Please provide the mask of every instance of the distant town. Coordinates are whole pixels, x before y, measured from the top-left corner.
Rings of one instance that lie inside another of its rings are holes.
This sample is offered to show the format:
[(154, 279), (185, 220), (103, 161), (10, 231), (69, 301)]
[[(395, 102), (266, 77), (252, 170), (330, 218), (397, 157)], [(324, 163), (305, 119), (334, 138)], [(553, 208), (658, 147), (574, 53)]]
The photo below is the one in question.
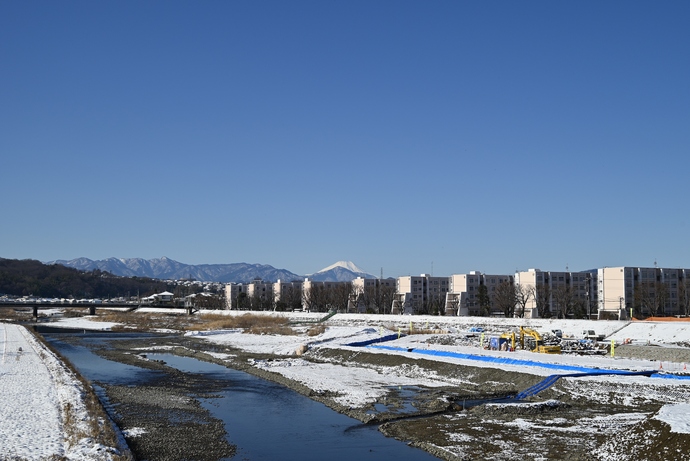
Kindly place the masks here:
[[(547, 271), (531, 269), (510, 274), (488, 274), (477, 271), (447, 276), (425, 274), (386, 278), (366, 274), (351, 262), (341, 261), (310, 276), (301, 277), (286, 271), (264, 266), (242, 264), (255, 272), (259, 266), (272, 275), (288, 275), (292, 279), (271, 281), (258, 276), (247, 282), (212, 282), (189, 279), (174, 279), (160, 280), (170, 291), (103, 298), (41, 298), (30, 296), (0, 296), (0, 303), (83, 304), (133, 304), (145, 306), (182, 306), (213, 309), (372, 313), (389, 314), (545, 318), (627, 319), (661, 316), (687, 316), (690, 311), (690, 269), (650, 267), (607, 267), (584, 271)], [(180, 268), (181, 263), (164, 258), (148, 264), (160, 262), (191, 272), (191, 266)]]
[(230, 283), (225, 286), (226, 305), (231, 309), (329, 310), (334, 309), (341, 311), (401, 314), (435, 314), (439, 315), (564, 318), (628, 319), (632, 317), (669, 316), (686, 316), (690, 310), (690, 269), (676, 269), (653, 267), (606, 267), (589, 271), (571, 272), (559, 272), (531, 269), (510, 274), (487, 274), (476, 271), (465, 274), (455, 274), (447, 277), (425, 274), (384, 279), (358, 277), (348, 282), (303, 280), (286, 282), (280, 280), (274, 283), (255, 280), (249, 283)]

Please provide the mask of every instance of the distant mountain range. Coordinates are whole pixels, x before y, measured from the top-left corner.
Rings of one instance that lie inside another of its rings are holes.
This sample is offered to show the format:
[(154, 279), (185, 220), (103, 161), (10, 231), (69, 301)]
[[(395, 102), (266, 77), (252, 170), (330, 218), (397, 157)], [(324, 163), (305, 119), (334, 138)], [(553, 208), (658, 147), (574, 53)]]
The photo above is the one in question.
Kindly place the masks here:
[[(178, 262), (166, 257), (147, 260), (140, 258), (110, 258), (102, 260), (91, 260), (87, 258), (79, 258), (71, 260), (59, 260), (47, 262), (46, 264), (57, 264), (85, 271), (91, 271), (97, 269), (121, 276), (130, 277), (136, 276), (167, 280), (193, 279), (201, 281), (228, 283), (226, 282), (247, 283), (258, 277), (265, 281), (275, 282), (279, 279), (284, 281), (301, 280), (306, 276), (296, 274), (284, 269), (277, 269), (269, 265), (240, 263), (191, 265)], [(372, 275), (365, 273), (352, 262), (340, 261), (308, 276), (313, 280), (322, 281), (351, 281), (357, 277), (376, 278)]]

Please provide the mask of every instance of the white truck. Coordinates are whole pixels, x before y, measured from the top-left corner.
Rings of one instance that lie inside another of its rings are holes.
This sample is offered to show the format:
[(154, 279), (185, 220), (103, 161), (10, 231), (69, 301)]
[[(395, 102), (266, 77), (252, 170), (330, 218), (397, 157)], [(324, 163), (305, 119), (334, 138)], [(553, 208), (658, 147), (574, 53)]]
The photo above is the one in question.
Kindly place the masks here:
[(598, 336), (594, 330), (583, 330), (582, 333), (582, 337), (583, 339), (587, 339), (595, 341), (600, 341), (604, 340), (605, 336), (604, 334), (599, 335)]

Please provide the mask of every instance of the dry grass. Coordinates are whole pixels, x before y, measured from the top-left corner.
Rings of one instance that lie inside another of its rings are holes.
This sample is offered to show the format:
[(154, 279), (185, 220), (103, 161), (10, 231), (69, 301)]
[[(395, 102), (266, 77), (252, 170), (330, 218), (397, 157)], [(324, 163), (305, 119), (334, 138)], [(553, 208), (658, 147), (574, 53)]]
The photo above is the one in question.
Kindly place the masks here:
[(203, 330), (242, 329), (251, 334), (271, 334), (292, 335), (296, 333), (292, 328), (288, 326), (289, 321), (286, 317), (277, 316), (257, 315), (248, 313), (240, 316), (231, 316), (219, 314), (204, 314), (198, 317), (197, 322), (187, 328), (193, 330)]
[(23, 309), (19, 310), (13, 307), (5, 307), (0, 310), (0, 319), (3, 321), (12, 322), (27, 321), (33, 318), (33, 313), (31, 309)]
[(118, 323), (119, 325), (113, 328), (113, 331), (149, 331), (157, 329), (163, 329), (184, 330), (190, 323), (195, 321), (195, 318), (183, 314), (173, 313), (126, 312), (118, 311), (100, 311), (96, 317), (91, 318), (98, 321)]
[(246, 333), (259, 334), (271, 334), (292, 335), (297, 333), (289, 326), (289, 320), (283, 316), (265, 315), (258, 315), (249, 313), (238, 316), (233, 315), (213, 314), (190, 315), (175, 313), (150, 313), (140, 312), (102, 311), (93, 320), (117, 323), (120, 324), (112, 329), (116, 331), (148, 331), (159, 329), (205, 331), (228, 329), (243, 329)]

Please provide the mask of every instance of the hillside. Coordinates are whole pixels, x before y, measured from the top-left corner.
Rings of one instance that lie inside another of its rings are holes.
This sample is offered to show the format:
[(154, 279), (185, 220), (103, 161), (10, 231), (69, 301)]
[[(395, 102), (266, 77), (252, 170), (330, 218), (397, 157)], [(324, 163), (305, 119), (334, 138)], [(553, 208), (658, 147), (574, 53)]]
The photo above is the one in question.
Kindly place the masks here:
[(50, 298), (67, 298), (71, 296), (78, 298), (104, 298), (108, 297), (145, 296), (168, 289), (167, 285), (163, 282), (147, 278), (137, 278), (119, 277), (97, 269), (87, 272), (59, 265), (47, 265), (35, 260), (16, 260), (0, 258), (0, 294), (4, 294), (16, 296), (30, 296)]

